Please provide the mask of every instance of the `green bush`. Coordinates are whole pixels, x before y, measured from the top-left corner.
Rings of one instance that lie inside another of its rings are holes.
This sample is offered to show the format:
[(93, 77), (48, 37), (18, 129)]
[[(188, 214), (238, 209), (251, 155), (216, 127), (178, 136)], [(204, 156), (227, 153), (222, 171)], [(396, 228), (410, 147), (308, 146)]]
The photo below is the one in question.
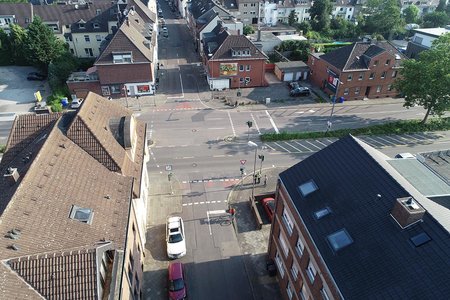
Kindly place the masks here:
[(4, 153), (6, 149), (6, 145), (0, 145), (0, 153)]
[(330, 137), (335, 137), (339, 138), (351, 134), (355, 136), (362, 135), (377, 135), (400, 134), (431, 131), (441, 131), (450, 130), (450, 117), (444, 118), (434, 119), (429, 122), (424, 124), (417, 120), (398, 121), (385, 124), (371, 126), (362, 128), (350, 129), (341, 129), (330, 131), (327, 134), (325, 131), (321, 132), (287, 132), (283, 131), (278, 134), (274, 133), (265, 134), (261, 135), (261, 141), (268, 141), (289, 140), (298, 139), (306, 139)]

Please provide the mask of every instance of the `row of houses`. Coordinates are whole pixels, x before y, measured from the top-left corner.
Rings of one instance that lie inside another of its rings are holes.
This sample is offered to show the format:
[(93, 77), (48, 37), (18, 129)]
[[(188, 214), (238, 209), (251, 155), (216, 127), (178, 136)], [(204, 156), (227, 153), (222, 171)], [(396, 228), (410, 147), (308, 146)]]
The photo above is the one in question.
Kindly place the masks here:
[(145, 123), (135, 119), (131, 111), (94, 93), (89, 93), (79, 110), (62, 113), (40, 114), (29, 114), (18, 116), (14, 121), (0, 166), (0, 230), (2, 234), (0, 241), (0, 299), (142, 299), (144, 249), (146, 241), (148, 190), (148, 178), (146, 164), (149, 158)]

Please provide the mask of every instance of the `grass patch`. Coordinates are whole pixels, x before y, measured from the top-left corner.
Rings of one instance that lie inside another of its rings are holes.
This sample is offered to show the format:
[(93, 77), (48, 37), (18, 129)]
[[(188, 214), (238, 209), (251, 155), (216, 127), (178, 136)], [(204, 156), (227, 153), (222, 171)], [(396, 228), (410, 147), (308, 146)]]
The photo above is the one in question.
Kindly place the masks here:
[(4, 153), (6, 149), (6, 145), (0, 145), (0, 153)]
[(445, 118), (439, 118), (431, 120), (425, 124), (423, 124), (418, 120), (405, 120), (388, 123), (387, 124), (375, 125), (367, 127), (352, 129), (341, 129), (330, 131), (327, 134), (325, 131), (321, 132), (287, 132), (283, 131), (278, 134), (274, 133), (265, 134), (261, 135), (261, 141), (268, 141), (289, 140), (298, 139), (309, 139), (316, 138), (335, 137), (340, 138), (350, 134), (355, 136), (362, 135), (378, 135), (401, 134), (421, 132), (432, 131), (441, 131), (450, 130), (450, 117)]

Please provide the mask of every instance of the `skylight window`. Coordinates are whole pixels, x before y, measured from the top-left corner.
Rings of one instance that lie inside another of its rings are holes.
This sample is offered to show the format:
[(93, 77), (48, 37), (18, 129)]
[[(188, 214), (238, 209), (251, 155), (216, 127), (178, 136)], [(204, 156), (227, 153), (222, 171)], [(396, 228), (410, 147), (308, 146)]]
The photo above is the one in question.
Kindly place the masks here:
[(427, 233), (423, 232), (410, 238), (411, 242), (414, 244), (415, 247), (423, 246), (422, 245), (427, 243), (427, 242), (431, 241), (431, 238)]
[(73, 205), (69, 217), (72, 219), (74, 219), (84, 223), (90, 224), (92, 223), (93, 213), (92, 209), (88, 208), (84, 208)]
[(304, 183), (299, 186), (299, 189), (303, 197), (305, 197), (318, 189), (317, 185), (315, 183), (312, 179)]
[(327, 239), (334, 251), (338, 251), (343, 248), (353, 243), (353, 240), (345, 229), (342, 229), (338, 231), (327, 236)]
[(315, 220), (316, 219), (318, 220), (330, 214), (331, 212), (330, 208), (326, 207), (324, 208), (323, 208), (315, 212), (314, 213)]

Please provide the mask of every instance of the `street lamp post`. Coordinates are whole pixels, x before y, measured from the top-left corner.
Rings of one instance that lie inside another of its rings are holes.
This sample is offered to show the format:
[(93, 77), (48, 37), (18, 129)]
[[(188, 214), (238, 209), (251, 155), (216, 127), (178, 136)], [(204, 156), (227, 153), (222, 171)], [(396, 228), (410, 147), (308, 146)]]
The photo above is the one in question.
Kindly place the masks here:
[(255, 143), (251, 141), (248, 141), (248, 146), (253, 147), (255, 148), (254, 161), (254, 165), (252, 181), (252, 202), (254, 199), (254, 193), (255, 183), (256, 165), (257, 153), (258, 145)]
[(127, 87), (124, 83), (123, 89), (125, 97), (126, 102), (126, 106), (127, 108), (129, 107), (128, 102), (128, 96)]
[(339, 85), (343, 83), (338, 79), (336, 87), (336, 91), (334, 96), (332, 98), (332, 107), (331, 111), (330, 116), (327, 122), (327, 127), (326, 134), (331, 128), (332, 124), (332, 120), (334, 112), (335, 104), (337, 100), (338, 94)]

